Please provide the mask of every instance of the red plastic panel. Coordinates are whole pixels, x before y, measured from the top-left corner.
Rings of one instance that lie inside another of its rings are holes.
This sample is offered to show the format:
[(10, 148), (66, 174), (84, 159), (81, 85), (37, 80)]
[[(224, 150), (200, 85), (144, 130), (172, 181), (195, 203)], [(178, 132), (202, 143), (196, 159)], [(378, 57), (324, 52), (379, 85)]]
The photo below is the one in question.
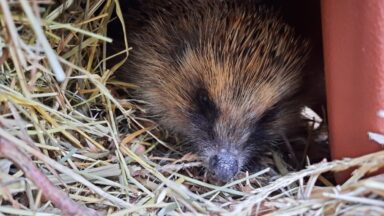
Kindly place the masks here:
[(327, 91), (328, 113), (332, 157), (336, 159), (361, 155), (382, 149), (381, 145), (369, 140), (368, 131), (384, 133), (384, 119), (380, 119), (376, 114), (380, 109), (384, 109), (384, 0), (324, 0), (321, 2), (322, 12), (323, 40)]

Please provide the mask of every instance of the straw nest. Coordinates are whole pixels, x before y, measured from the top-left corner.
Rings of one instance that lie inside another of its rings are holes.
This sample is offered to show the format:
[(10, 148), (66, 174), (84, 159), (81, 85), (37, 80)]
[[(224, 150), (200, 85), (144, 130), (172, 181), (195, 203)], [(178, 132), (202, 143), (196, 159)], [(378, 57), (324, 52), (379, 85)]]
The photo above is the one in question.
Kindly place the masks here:
[[(246, 174), (234, 181), (222, 186), (218, 186), (203, 182), (204, 177), (198, 176), (195, 171), (200, 165), (195, 156), (189, 154), (172, 158), (173, 150), (162, 147), (163, 156), (153, 153), (158, 146), (168, 146), (156, 136), (157, 131), (142, 125), (143, 120), (135, 116), (136, 107), (131, 104), (129, 100), (115, 96), (115, 89), (132, 87), (127, 84), (113, 80), (113, 73), (128, 56), (129, 46), (119, 54), (123, 60), (109, 69), (106, 65), (106, 60), (111, 57), (106, 55), (106, 45), (112, 41), (106, 35), (107, 24), (112, 18), (110, 14), (116, 11), (118, 21), (123, 25), (120, 8), (116, 0), (75, 1), (71, 0), (58, 1), (40, 0), (31, 1), (23, 0), (0, 0), (0, 152), (2, 156), (0, 162), (1, 202), (0, 213), (4, 215), (177, 215), (259, 215), (384, 215), (384, 174), (362, 179), (364, 175), (384, 166), (384, 151), (356, 158), (308, 165), (305, 169), (287, 174), (270, 181), (258, 181), (271, 170), (267, 169), (251, 175)], [(345, 184), (337, 186), (327, 181), (322, 174), (353, 168), (357, 168)], [(380, 134), (371, 134), (374, 139), (381, 138)]]

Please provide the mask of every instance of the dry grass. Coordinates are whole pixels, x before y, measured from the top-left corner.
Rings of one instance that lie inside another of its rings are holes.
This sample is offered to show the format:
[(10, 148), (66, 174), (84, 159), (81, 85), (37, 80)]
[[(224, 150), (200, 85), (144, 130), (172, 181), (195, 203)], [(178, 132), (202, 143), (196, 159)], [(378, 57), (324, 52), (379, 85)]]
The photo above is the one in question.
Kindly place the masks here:
[[(117, 99), (112, 95), (113, 89), (129, 85), (110, 79), (121, 62), (108, 69), (106, 63), (107, 56), (105, 47), (112, 40), (106, 36), (106, 25), (111, 19), (110, 14), (115, 10), (120, 17), (119, 7), (114, 0), (77, 1), (65, 0), (58, 4), (48, 0), (18, 0), (12, 1), (0, 0), (0, 137), (14, 144), (21, 151), (32, 157), (34, 163), (49, 179), (52, 183), (68, 194), (71, 199), (103, 214), (114, 215), (245, 215), (260, 213), (272, 215), (384, 215), (384, 175), (379, 175), (362, 180), (363, 175), (384, 166), (384, 151), (354, 159), (319, 163), (297, 172), (293, 172), (261, 187), (257, 186), (258, 177), (271, 171), (267, 169), (251, 175), (247, 175), (223, 186), (218, 186), (203, 182), (204, 177), (194, 178), (200, 164), (193, 155), (186, 155), (180, 159), (173, 159), (167, 156), (176, 153), (168, 149), (164, 157), (155, 157), (152, 150), (159, 145), (168, 146), (152, 133), (153, 127), (145, 128), (135, 116), (135, 107), (126, 99)], [(6, 215), (59, 215), (60, 211), (44, 197), (43, 190), (36, 187), (9, 159), (0, 159), (0, 213)], [(344, 170), (352, 167), (358, 167), (348, 181), (340, 186), (316, 186), (318, 182), (328, 182), (320, 175), (326, 172)], [(118, 55), (127, 57), (129, 48)]]

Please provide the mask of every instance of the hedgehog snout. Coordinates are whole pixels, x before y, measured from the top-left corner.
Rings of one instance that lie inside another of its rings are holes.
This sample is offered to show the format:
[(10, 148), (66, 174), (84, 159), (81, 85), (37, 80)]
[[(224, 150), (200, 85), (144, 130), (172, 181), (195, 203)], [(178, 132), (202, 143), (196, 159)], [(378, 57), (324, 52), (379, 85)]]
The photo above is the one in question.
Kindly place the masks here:
[(209, 170), (212, 174), (217, 180), (226, 182), (228, 181), (236, 175), (239, 170), (239, 163), (237, 157), (233, 154), (229, 152), (225, 151), (226, 152), (221, 152), (215, 155), (210, 157), (209, 162), (209, 167), (208, 165)]

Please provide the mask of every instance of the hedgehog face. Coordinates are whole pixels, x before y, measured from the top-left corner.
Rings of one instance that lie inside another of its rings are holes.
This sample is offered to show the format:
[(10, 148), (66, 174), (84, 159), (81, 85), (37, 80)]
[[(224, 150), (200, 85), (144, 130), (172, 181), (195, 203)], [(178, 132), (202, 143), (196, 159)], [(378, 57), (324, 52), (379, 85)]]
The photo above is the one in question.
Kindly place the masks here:
[(249, 161), (257, 159), (289, 130), (292, 124), (299, 119), (298, 114), (300, 110), (300, 106), (295, 96), (300, 82), (298, 67), (290, 68), (274, 65), (273, 61), (260, 65), (256, 54), (242, 58), (242, 64), (238, 63), (235, 56), (228, 54), (229, 58), (225, 61), (210, 50), (196, 50), (185, 51), (184, 58), (180, 58), (177, 66), (167, 71), (167, 76), (154, 76), (158, 74), (162, 75), (160, 70), (152, 75), (151, 81), (140, 85), (144, 87), (140, 93), (146, 100), (151, 102), (148, 108), (151, 114), (158, 116), (158, 122), (164, 127), (177, 133), (191, 144), (192, 149), (199, 154), (208, 169), (218, 180), (227, 181), (237, 174), (240, 170), (249, 165)]
[[(262, 114), (257, 114), (254, 109), (245, 109), (247, 102), (239, 98), (228, 99), (224, 102), (213, 98), (205, 88), (199, 88), (195, 91), (191, 105), (191, 109), (183, 113), (188, 113), (185, 117), (189, 119), (190, 124), (183, 127), (187, 130), (182, 130), (183, 135), (190, 141), (196, 151), (204, 161), (209, 172), (218, 180), (226, 182), (236, 175), (242, 169), (247, 166), (249, 161), (260, 156), (278, 140), (280, 139), (280, 133), (286, 133), (283, 129), (278, 126), (285, 127), (290, 118), (283, 118), (284, 115), (293, 116), (290, 111), (294, 107), (288, 107), (281, 101), (267, 109)], [(221, 94), (230, 94), (232, 91), (228, 89)], [(287, 105), (292, 105), (288, 102)]]
[(221, 106), (214, 101), (207, 90), (203, 88), (197, 88), (194, 94), (192, 103), (192, 109), (188, 112), (191, 124), (190, 132), (187, 136), (191, 140), (197, 152), (204, 161), (210, 173), (217, 179), (223, 181), (227, 181), (236, 175), (247, 160), (247, 152), (245, 143), (250, 136), (250, 132), (249, 125), (240, 125), (240, 122), (224, 113), (226, 112)]

